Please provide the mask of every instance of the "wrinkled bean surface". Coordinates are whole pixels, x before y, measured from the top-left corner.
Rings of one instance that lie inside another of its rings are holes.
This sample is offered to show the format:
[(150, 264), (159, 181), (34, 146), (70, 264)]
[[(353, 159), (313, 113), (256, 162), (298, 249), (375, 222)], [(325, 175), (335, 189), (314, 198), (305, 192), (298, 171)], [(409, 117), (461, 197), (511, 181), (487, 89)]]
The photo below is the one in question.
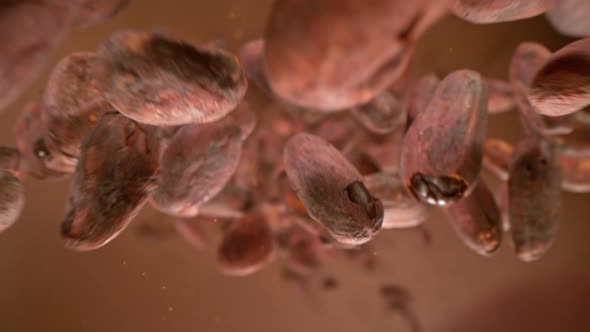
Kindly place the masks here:
[(482, 150), (487, 120), (487, 91), (479, 74), (468, 70), (460, 70), (449, 75), (439, 84), (433, 97), (426, 110), (420, 113), (408, 130), (402, 146), (400, 166), (400, 174), (412, 194), (418, 199), (430, 204), (439, 205), (446, 205), (467, 195), (474, 187), (480, 172), (482, 161)]
[(151, 196), (151, 202), (160, 210), (175, 216), (186, 217), (193, 217), (198, 214), (199, 206), (218, 194), (228, 182), (236, 170), (240, 160), (241, 148), (241, 138), (240, 129), (224, 120), (213, 123), (186, 125), (179, 129), (164, 150), (160, 160), (160, 172), (158, 176), (158, 186)]
[(350, 0), (323, 0), (302, 2), (297, 0), (278, 0), (272, 7), (265, 35), (265, 59), (268, 78), (273, 91), (286, 100), (296, 105), (327, 110), (343, 109), (368, 102), (401, 76), (413, 51), (413, 42), (425, 28), (426, 19), (432, 20), (437, 19), (427, 12), (429, 1), (379, 0), (362, 1)]
[(551, 116), (559, 116), (569, 114), (579, 110), (586, 106), (590, 105), (590, 38), (586, 38), (569, 44), (552, 55), (536, 74), (531, 85), (531, 90), (529, 96), (531, 103), (535, 106), (537, 111), (543, 114)]
[(117, 32), (98, 48), (98, 79), (105, 98), (121, 113), (138, 122), (153, 125), (179, 125), (183, 124), (212, 122), (220, 119), (233, 110), (241, 101), (246, 91), (247, 82), (237, 58), (226, 51), (216, 48), (196, 47), (185, 42), (174, 40), (163, 35), (146, 32)]
[(509, 213), (511, 234), (517, 256), (524, 261), (531, 261), (539, 259), (548, 249), (553, 242), (558, 225), (558, 219), (560, 204), (560, 189), (561, 179), (559, 165), (550, 147), (545, 143), (530, 139), (526, 139), (516, 146), (510, 168), (508, 187)]
[(371, 196), (362, 182), (362, 177), (356, 169), (332, 146), (321, 138), (305, 133), (294, 135), (286, 144), (283, 156), (283, 161), (290, 183), (301, 199), (311, 217), (325, 226), (337, 241), (348, 244), (360, 244), (366, 242), (376, 235), (381, 227), (383, 219), (383, 207), (380, 201)]
[(62, 234), (68, 248), (79, 250), (92, 250), (103, 246), (112, 240), (126, 228), (147, 200), (149, 192), (153, 190), (158, 169), (158, 146), (150, 136), (136, 123), (117, 113), (111, 113), (104, 116), (83, 144), (81, 149), (82, 153), (74, 177), (65, 219), (62, 224)]
[(502, 235), (502, 220), (500, 211), (494, 197), (484, 182), (480, 180), (472, 193), (468, 196), (447, 207), (446, 211), (450, 218), (450, 222), (458, 235), (468, 247), (481, 255), (489, 255), (495, 252), (500, 246)]

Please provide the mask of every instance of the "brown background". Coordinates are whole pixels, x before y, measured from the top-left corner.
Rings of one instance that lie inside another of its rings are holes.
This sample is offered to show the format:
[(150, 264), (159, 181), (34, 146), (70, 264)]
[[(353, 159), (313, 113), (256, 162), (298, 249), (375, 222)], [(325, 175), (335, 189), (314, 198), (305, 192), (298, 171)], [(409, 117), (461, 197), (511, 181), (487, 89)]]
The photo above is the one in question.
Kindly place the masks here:
[[(210, 246), (204, 253), (197, 251), (168, 231), (155, 240), (139, 236), (138, 226), (147, 220), (169, 230), (166, 219), (151, 211), (145, 211), (136, 223), (119, 238), (100, 251), (77, 253), (64, 250), (58, 233), (67, 191), (67, 182), (41, 182), (30, 179), (26, 183), (27, 203), (21, 221), (0, 236), (0, 331), (208, 331), (405, 331), (406, 327), (399, 318), (386, 312), (376, 289), (384, 281), (406, 285), (415, 297), (414, 307), (426, 331), (449, 332), (590, 331), (590, 222), (590, 195), (563, 194), (562, 224), (555, 246), (540, 262), (525, 264), (516, 260), (507, 241), (493, 258), (478, 257), (463, 246), (441, 215), (436, 215), (427, 223), (434, 239), (431, 246), (425, 246), (415, 231), (383, 232), (375, 242), (375, 254), (381, 263), (375, 273), (370, 274), (342, 259), (336, 259), (324, 267), (320, 276), (333, 275), (339, 279), (339, 289), (331, 292), (322, 291), (316, 278), (308, 295), (303, 295), (280, 281), (277, 263), (246, 279), (223, 277), (215, 270), (214, 255), (218, 234), (209, 226)], [(92, 50), (112, 32), (122, 28), (159, 29), (196, 43), (222, 38), (233, 51), (244, 41), (261, 35), (271, 0), (242, 1), (134, 0), (130, 8), (109, 23), (86, 30), (72, 31), (55, 54), (52, 63), (72, 51)], [(553, 31), (542, 18), (501, 25), (474, 26), (449, 17), (437, 25), (420, 42), (419, 51), (412, 65), (414, 74), (431, 70), (441, 74), (457, 68), (473, 68), (491, 77), (506, 78), (510, 54), (519, 42), (527, 40), (540, 41), (554, 50), (568, 41)], [(19, 111), (27, 100), (39, 96), (46, 78), (45, 71), (27, 94), (0, 116), (0, 142), (12, 145), (11, 130)], [(491, 133), (515, 139), (519, 134), (517, 119), (512, 113), (491, 118)]]

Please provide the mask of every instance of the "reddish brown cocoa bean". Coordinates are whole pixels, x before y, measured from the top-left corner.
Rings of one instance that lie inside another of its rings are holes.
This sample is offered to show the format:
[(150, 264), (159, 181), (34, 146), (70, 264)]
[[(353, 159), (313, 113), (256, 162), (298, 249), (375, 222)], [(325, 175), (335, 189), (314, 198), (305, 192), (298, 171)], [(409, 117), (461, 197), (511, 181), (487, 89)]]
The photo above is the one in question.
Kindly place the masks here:
[(529, 94), (529, 99), (537, 111), (548, 116), (560, 116), (570, 114), (590, 105), (590, 68), (590, 38), (586, 38), (567, 45), (553, 54), (537, 72), (533, 80)]
[(560, 195), (561, 173), (559, 165), (550, 146), (547, 143), (528, 138), (517, 145), (511, 162), (508, 185), (508, 192), (510, 223), (510, 228), (513, 242), (517, 256), (524, 261), (531, 261), (539, 259), (549, 248), (553, 243), (558, 226), (558, 219), (560, 204)]
[(436, 205), (446, 205), (467, 195), (475, 186), (481, 169), (482, 159), (482, 149), (485, 135), (487, 119), (487, 94), (486, 87), (478, 73), (467, 70), (461, 70), (448, 75), (438, 86), (433, 97), (426, 110), (418, 115), (406, 134), (402, 147), (400, 166), (400, 175), (413, 195), (419, 200)]
[(519, 114), (522, 125), (528, 135), (537, 135), (549, 140), (558, 140), (557, 137), (570, 134), (573, 130), (571, 122), (568, 118), (568, 116), (558, 117), (552, 117), (543, 115), (538, 113), (527, 97), (527, 89), (522, 82), (515, 82), (514, 85), (515, 96), (519, 110)]
[(550, 57), (551, 53), (548, 49), (539, 44), (531, 42), (525, 42), (520, 44), (513, 54), (511, 61), (509, 74), (519, 112), (522, 125), (529, 134), (534, 134), (542, 136), (547, 139), (553, 136), (567, 134), (571, 132), (569, 121), (561, 117), (549, 117), (538, 113), (528, 99), (528, 87), (530, 87), (537, 72)]
[(500, 210), (492, 194), (484, 182), (480, 180), (472, 193), (468, 196), (447, 207), (446, 211), (450, 218), (450, 221), (455, 231), (467, 246), (480, 255), (490, 255), (496, 251), (500, 245), (502, 237), (502, 220)]
[(302, 201), (311, 217), (326, 227), (334, 238), (342, 243), (357, 245), (368, 241), (374, 237), (381, 227), (383, 219), (383, 207), (380, 201), (371, 196), (362, 182), (362, 176), (335, 148), (321, 138), (305, 133), (300, 133), (291, 138), (286, 145), (283, 155), (283, 163), (291, 185)]
[(160, 159), (160, 172), (158, 176), (157, 188), (151, 195), (151, 203), (161, 211), (179, 217), (193, 217), (198, 214), (199, 206), (217, 195), (225, 186), (236, 171), (240, 158), (242, 144), (240, 130), (229, 121), (223, 119), (214, 123), (186, 125), (181, 127), (170, 140)]
[(236, 108), (243, 98), (247, 88), (247, 82), (237, 58), (226, 51), (216, 48), (196, 47), (184, 42), (171, 39), (163, 35), (154, 33), (126, 31), (114, 34), (98, 48), (98, 81), (105, 97), (119, 112), (138, 122), (153, 125), (175, 125), (212, 122), (220, 119)]
[(217, 265), (219, 270), (224, 274), (234, 276), (242, 276), (251, 274), (259, 270), (272, 259), (274, 246), (271, 231), (262, 214), (255, 212), (251, 212), (242, 218), (235, 221), (224, 234), (223, 238), (218, 250), (217, 259)]
[(77, 250), (92, 250), (104, 246), (124, 230), (138, 213), (147, 200), (149, 193), (155, 188), (155, 179), (158, 169), (158, 146), (153, 137), (149, 135), (135, 122), (117, 113), (110, 113), (105, 115), (82, 145), (80, 161), (77, 166), (69, 198), (69, 207), (62, 225), (62, 235), (66, 242), (66, 247)]
[[(323, 0), (308, 2), (293, 0), (274, 1), (265, 35), (265, 53), (266, 72), (273, 91), (292, 104), (329, 111), (349, 108), (370, 101), (403, 75), (413, 50), (415, 41), (446, 9), (447, 1), (418, 0), (409, 2), (404, 0), (373, 0), (367, 1), (345, 0)], [(356, 68), (351, 71), (344, 68)]]

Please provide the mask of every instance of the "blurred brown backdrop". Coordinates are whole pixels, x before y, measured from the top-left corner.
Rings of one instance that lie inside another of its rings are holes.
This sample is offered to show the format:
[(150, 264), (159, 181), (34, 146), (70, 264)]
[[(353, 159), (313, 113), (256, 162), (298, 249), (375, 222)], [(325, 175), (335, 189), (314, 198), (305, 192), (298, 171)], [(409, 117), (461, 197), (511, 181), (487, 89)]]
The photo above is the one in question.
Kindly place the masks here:
[[(516, 260), (507, 241), (496, 255), (490, 258), (477, 257), (459, 241), (442, 216), (436, 215), (426, 224), (433, 237), (432, 246), (425, 246), (415, 231), (383, 232), (375, 242), (375, 253), (380, 263), (376, 271), (370, 274), (344, 260), (336, 260), (324, 267), (318, 278), (313, 280), (310, 293), (304, 296), (281, 282), (277, 264), (245, 279), (223, 277), (216, 272), (214, 262), (215, 244), (219, 238), (214, 227), (209, 227), (210, 247), (200, 253), (172, 234), (151, 240), (139, 235), (137, 228), (146, 220), (165, 224), (168, 219), (148, 210), (119, 238), (100, 251), (77, 253), (64, 250), (58, 234), (67, 192), (68, 182), (41, 182), (30, 179), (26, 184), (27, 201), (23, 217), (13, 228), (0, 235), (0, 331), (205, 331), (209, 332), (236, 331), (407, 331), (401, 318), (386, 313), (377, 289), (382, 282), (394, 282), (407, 286), (415, 297), (414, 307), (426, 331), (447, 332), (590, 331), (590, 248), (589, 195), (564, 194), (561, 229), (554, 247), (540, 262), (525, 264)], [(114, 31), (127, 28), (163, 30), (195, 43), (222, 38), (231, 50), (236, 50), (242, 42), (261, 35), (271, 0), (246, 1), (132, 0), (131, 7), (110, 22), (90, 29), (71, 32), (54, 56), (51, 64), (72, 51), (91, 50)], [(510, 55), (519, 42), (527, 40), (540, 41), (553, 50), (568, 42), (550, 28), (542, 17), (510, 24), (475, 26), (449, 17), (430, 30), (420, 43), (412, 68), (414, 74), (432, 71), (442, 74), (458, 68), (473, 68), (490, 77), (506, 78)], [(12, 125), (26, 101), (39, 96), (47, 76), (49, 66), (26, 95), (0, 115), (1, 143), (12, 143)], [(513, 113), (492, 117), (490, 133), (515, 139), (519, 136), (518, 121)], [(321, 290), (319, 278), (327, 275), (338, 277), (339, 289), (328, 292)]]

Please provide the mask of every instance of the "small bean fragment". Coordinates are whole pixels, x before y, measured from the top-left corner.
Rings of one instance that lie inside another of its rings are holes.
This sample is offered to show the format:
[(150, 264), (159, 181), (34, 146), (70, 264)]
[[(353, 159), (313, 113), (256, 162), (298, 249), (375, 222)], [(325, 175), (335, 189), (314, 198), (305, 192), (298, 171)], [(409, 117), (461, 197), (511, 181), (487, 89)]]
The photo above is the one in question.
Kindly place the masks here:
[(289, 267), (285, 267), (281, 269), (281, 280), (291, 287), (295, 289), (298, 293), (305, 294), (309, 292), (309, 286), (308, 277), (301, 274), (288, 268)]
[(508, 191), (510, 226), (514, 248), (518, 257), (524, 261), (533, 261), (539, 259), (549, 248), (552, 244), (558, 227), (558, 217), (560, 205), (560, 199), (561, 171), (557, 160), (551, 148), (547, 143), (529, 138), (519, 143), (515, 149), (511, 163), (508, 184)]
[(474, 23), (495, 23), (512, 21), (524, 19), (536, 16), (542, 14), (553, 7), (555, 0), (455, 0), (453, 11), (456, 15), (467, 21)]
[(560, 0), (555, 2), (555, 6), (550, 10), (546, 14), (548, 20), (554, 28), (562, 34), (572, 37), (585, 37), (590, 36), (590, 22), (587, 17), (590, 17), (590, 3), (586, 0)]
[(160, 171), (157, 181), (157, 189), (151, 194), (150, 202), (162, 212), (179, 217), (193, 217), (198, 214), (199, 206), (214, 197), (224, 188), (235, 172), (239, 164), (242, 146), (240, 129), (225, 119), (213, 123), (185, 125), (177, 131), (160, 157)]
[(386, 173), (378, 173), (365, 176), (364, 181), (368, 190), (378, 199), (382, 202), (384, 210), (384, 215), (382, 229), (400, 229), (417, 227), (423, 223), (429, 216), (428, 207), (415, 200), (409, 195), (402, 180), (397, 176)]
[(337, 279), (335, 277), (331, 276), (326, 276), (322, 281), (322, 288), (327, 291), (330, 291), (338, 289), (339, 285), (339, 283)]
[(486, 87), (478, 73), (467, 70), (461, 70), (450, 74), (439, 84), (431, 101), (425, 111), (420, 113), (408, 130), (403, 141), (400, 164), (400, 175), (415, 198), (432, 205), (446, 205), (467, 196), (475, 186), (481, 169), (483, 152), (482, 152), (487, 120), (487, 94)]
[(80, 28), (87, 28), (107, 21), (126, 8), (129, 4), (130, 0), (75, 0), (79, 3), (76, 4), (77, 14), (72, 26)]
[(206, 47), (196, 47), (184, 42), (175, 40), (160, 34), (145, 32), (126, 31), (115, 33), (97, 49), (98, 60), (97, 79), (105, 97), (119, 112), (138, 122), (153, 125), (179, 125), (191, 123), (205, 123), (219, 120), (233, 110), (243, 100), (247, 87), (247, 82), (237, 58), (223, 49)]
[(487, 138), (484, 144), (484, 148), (483, 167), (486, 169), (502, 181), (507, 181), (511, 159), (513, 154), (513, 146), (509, 143), (501, 139), (495, 138)]
[(21, 183), (15, 175), (9, 171), (0, 168), (0, 233), (1, 233), (14, 224), (20, 216), (24, 205), (24, 191)]
[(377, 96), (369, 102), (352, 108), (351, 113), (366, 129), (375, 134), (388, 134), (401, 127), (405, 126), (407, 117), (399, 100), (390, 91), (385, 91)]
[(82, 145), (80, 161), (77, 166), (69, 198), (69, 207), (62, 225), (62, 235), (68, 248), (83, 251), (97, 249), (107, 244), (125, 229), (138, 213), (147, 200), (149, 193), (155, 188), (155, 179), (158, 169), (158, 146), (153, 137), (149, 135), (135, 122), (117, 113), (110, 113), (105, 115)]
[(267, 76), (273, 91), (288, 102), (299, 106), (329, 111), (345, 109), (368, 102), (374, 98), (402, 76), (413, 52), (415, 41), (444, 11), (447, 1), (372, 0), (368, 1), (344, 0), (321, 0), (310, 2), (303, 2), (296, 0), (280, 0), (274, 2), (266, 29), (264, 50)]
[(136, 221), (137, 226), (134, 229), (137, 235), (142, 241), (149, 242), (158, 242), (169, 239), (175, 237), (176, 233), (174, 229), (170, 224), (162, 222), (162, 220), (155, 220), (140, 220)]
[(301, 199), (311, 217), (326, 227), (331, 234), (338, 241), (344, 244), (358, 245), (366, 242), (373, 238), (381, 227), (383, 219), (383, 207), (380, 201), (371, 196), (362, 182), (362, 177), (356, 169), (343, 157), (341, 153), (323, 139), (307, 133), (301, 133), (294, 136), (287, 142), (283, 155), (283, 163), (291, 185)]
[(394, 284), (386, 284), (381, 286), (380, 292), (385, 301), (387, 310), (394, 313), (401, 314), (401, 315), (409, 326), (409, 331), (414, 332), (421, 332), (423, 329), (414, 311), (411, 307), (412, 297), (409, 291), (404, 287)]
[(570, 114), (590, 105), (590, 38), (579, 40), (567, 45), (550, 56), (546, 63), (542, 66), (536, 74), (531, 85), (528, 97), (532, 104), (539, 113), (551, 116), (560, 116)]
[(408, 307), (412, 301), (412, 297), (409, 291), (405, 287), (395, 284), (388, 283), (381, 285), (380, 290), (380, 295), (383, 297), (387, 304), (388, 308), (395, 308)]
[(291, 228), (288, 232), (286, 241), (287, 249), (287, 264), (289, 268), (303, 275), (306, 275), (317, 269), (320, 265), (321, 261), (321, 255), (322, 245), (319, 239), (305, 231), (300, 227), (296, 226)]
[(468, 196), (447, 207), (446, 211), (450, 218), (450, 221), (455, 231), (467, 246), (478, 254), (486, 256), (495, 252), (500, 246), (502, 235), (502, 220), (500, 210), (492, 194), (484, 182), (481, 179), (472, 193)]
[(243, 276), (251, 274), (259, 270), (270, 261), (273, 256), (274, 245), (271, 231), (262, 214), (255, 212), (250, 212), (244, 217), (233, 222), (224, 235), (217, 254), (217, 264), (218, 268), (223, 274), (233, 276)]
[(488, 86), (488, 112), (491, 114), (496, 114), (506, 112), (510, 110), (516, 106), (515, 98), (513, 93), (512, 86), (508, 83), (500, 80), (492, 79), (488, 79), (486, 82)]

